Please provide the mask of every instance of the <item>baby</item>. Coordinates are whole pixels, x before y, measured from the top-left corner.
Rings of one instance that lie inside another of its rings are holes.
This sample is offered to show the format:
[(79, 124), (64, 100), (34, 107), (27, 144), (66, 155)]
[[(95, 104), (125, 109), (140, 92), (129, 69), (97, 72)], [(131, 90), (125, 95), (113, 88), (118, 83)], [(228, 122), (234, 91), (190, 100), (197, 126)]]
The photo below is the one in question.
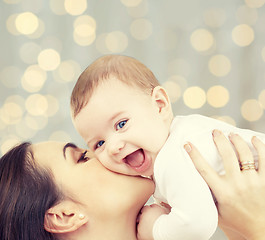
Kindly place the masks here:
[(179, 116), (174, 117), (169, 98), (165, 90), (160, 85), (151, 70), (134, 58), (116, 55), (108, 55), (98, 59), (89, 66), (80, 76), (73, 90), (71, 98), (71, 106), (73, 121), (76, 128), (89, 147), (95, 154), (104, 166), (113, 171), (129, 175), (139, 175), (152, 177), (156, 184), (154, 196), (157, 201), (166, 203), (171, 206), (170, 214), (165, 214), (156, 207), (151, 207), (143, 211), (138, 228), (139, 239), (171, 240), (202, 240), (209, 239), (215, 231), (218, 223), (218, 215), (214, 200), (210, 190), (194, 166), (183, 146), (188, 141), (192, 142), (219, 174), (223, 171), (222, 163), (212, 139), (212, 130), (218, 129), (227, 134), (231, 132), (240, 134), (249, 143), (252, 136), (256, 135), (265, 142), (265, 135), (254, 131), (240, 129), (220, 121), (199, 115)]

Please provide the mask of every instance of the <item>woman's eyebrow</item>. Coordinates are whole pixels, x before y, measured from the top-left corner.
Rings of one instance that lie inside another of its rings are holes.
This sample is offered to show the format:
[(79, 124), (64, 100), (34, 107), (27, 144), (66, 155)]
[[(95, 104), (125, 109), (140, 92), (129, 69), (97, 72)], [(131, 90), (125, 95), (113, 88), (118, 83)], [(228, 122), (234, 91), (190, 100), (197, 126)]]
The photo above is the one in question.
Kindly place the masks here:
[(65, 154), (67, 148), (69, 147), (73, 148), (77, 148), (77, 146), (73, 143), (67, 143), (63, 148), (63, 153), (64, 159), (66, 157)]

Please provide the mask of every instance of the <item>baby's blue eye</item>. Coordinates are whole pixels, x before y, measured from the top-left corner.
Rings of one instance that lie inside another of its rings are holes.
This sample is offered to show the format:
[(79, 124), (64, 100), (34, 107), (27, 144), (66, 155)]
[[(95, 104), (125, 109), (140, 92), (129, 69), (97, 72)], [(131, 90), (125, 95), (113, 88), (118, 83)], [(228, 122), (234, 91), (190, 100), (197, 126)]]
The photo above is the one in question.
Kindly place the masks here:
[(101, 147), (104, 143), (105, 141), (102, 140), (97, 143), (95, 148), (97, 149), (97, 148)]
[(117, 129), (118, 130), (124, 127), (126, 124), (128, 120), (124, 120), (120, 122), (117, 124), (116, 130)]

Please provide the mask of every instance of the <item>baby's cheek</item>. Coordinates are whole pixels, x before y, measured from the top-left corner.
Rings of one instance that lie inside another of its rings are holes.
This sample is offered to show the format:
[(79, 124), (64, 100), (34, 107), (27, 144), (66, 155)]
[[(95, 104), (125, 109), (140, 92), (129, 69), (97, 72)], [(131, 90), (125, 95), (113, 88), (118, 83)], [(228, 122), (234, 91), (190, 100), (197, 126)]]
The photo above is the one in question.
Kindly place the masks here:
[(113, 170), (113, 167), (111, 162), (109, 160), (108, 162), (105, 156), (104, 158), (101, 154), (97, 154), (99, 155), (96, 155), (97, 159), (101, 162), (102, 165), (110, 170)]

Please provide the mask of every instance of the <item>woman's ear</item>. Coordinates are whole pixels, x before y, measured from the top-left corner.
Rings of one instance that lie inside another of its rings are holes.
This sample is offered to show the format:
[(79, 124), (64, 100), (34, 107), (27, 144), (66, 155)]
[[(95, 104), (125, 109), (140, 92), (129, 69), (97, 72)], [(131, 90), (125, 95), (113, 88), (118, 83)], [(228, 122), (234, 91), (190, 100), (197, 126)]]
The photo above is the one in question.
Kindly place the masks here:
[(165, 89), (160, 86), (156, 86), (153, 90), (152, 95), (152, 99), (159, 111), (162, 115), (168, 117), (172, 115), (173, 114), (172, 111), (170, 100)]
[(85, 224), (88, 223), (88, 217), (83, 214), (75, 203), (68, 201), (63, 201), (51, 208), (46, 211), (44, 221), (44, 227), (46, 231), (53, 233), (67, 233), (72, 232), (78, 229)]

